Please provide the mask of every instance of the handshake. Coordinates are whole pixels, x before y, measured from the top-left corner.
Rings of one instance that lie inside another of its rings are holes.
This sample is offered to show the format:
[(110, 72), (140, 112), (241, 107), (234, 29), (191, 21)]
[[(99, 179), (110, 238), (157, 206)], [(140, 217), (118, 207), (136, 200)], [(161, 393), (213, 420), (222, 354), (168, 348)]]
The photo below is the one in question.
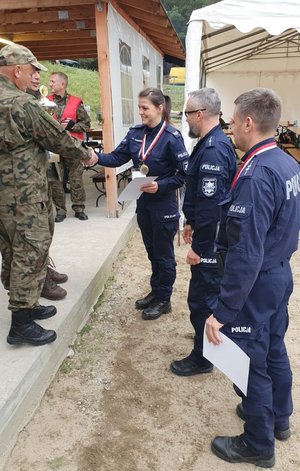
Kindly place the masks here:
[(89, 155), (89, 159), (82, 162), (85, 168), (86, 167), (91, 167), (97, 164), (98, 162), (98, 157), (94, 150), (92, 148), (88, 148)]

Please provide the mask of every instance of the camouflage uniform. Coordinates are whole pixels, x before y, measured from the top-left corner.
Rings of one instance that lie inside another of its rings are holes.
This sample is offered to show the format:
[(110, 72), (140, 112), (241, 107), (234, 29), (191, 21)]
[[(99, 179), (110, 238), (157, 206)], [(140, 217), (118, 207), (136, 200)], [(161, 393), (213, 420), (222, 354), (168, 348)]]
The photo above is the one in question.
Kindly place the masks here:
[[(54, 163), (48, 163), (47, 171), (48, 189), (48, 200), (47, 205), (49, 221), (49, 232), (50, 230), (51, 240), (52, 240), (54, 233), (54, 218), (53, 203), (51, 183), (56, 181), (59, 180), (59, 176), (58, 171)], [(39, 101), (42, 97), (42, 96), (39, 90), (35, 91), (31, 90), (32, 89), (27, 89), (26, 92), (34, 97), (35, 97), (35, 99)], [(49, 157), (49, 155), (47, 152), (47, 156)]]
[[(65, 159), (65, 155), (61, 155), (60, 157), (62, 169), (64, 168), (68, 174), (69, 178), (72, 208), (75, 212), (79, 212), (84, 211), (85, 207), (84, 203), (86, 199), (85, 189), (84, 188), (82, 174), (83, 176), (84, 167), (76, 161), (72, 161), (68, 159)], [(61, 177), (59, 180), (51, 180), (51, 185), (54, 205), (55, 205), (58, 214), (66, 215), (67, 211), (66, 206), (66, 199)], [(87, 132), (90, 128), (90, 118), (83, 105), (79, 105), (76, 111), (76, 123), (72, 128), (71, 132)], [(54, 94), (54, 101), (58, 107), (55, 113), (58, 121), (60, 121), (63, 111), (66, 106), (67, 100), (70, 95), (66, 93), (63, 97)]]
[(78, 158), (84, 160), (90, 158), (90, 152), (81, 141), (73, 139), (46, 111), (41, 108), (34, 98), (18, 89), (15, 85), (4, 76), (0, 75), (0, 234), (0, 248), (2, 256), (2, 266), (1, 279), (4, 286), (9, 292), (9, 309), (16, 311), (22, 309), (31, 309), (38, 305), (38, 301), (45, 277), (48, 252), (51, 241), (47, 208), (48, 198), (48, 189), (46, 173), (47, 165), (47, 155), (46, 150), (61, 154), (70, 159)]

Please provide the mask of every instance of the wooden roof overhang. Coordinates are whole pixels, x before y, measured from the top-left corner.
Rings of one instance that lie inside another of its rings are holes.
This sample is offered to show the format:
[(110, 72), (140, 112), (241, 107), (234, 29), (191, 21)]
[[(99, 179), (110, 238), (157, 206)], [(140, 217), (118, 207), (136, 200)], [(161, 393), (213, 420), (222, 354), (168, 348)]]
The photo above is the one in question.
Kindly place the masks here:
[(159, 0), (43, 0), (1, 0), (0, 5), (0, 37), (27, 46), (41, 60), (53, 60), (67, 58), (71, 59), (82, 58), (92, 58), (97, 57), (97, 46), (95, 13), (103, 8), (103, 3), (110, 3), (115, 9), (159, 50), (165, 58), (171, 61), (184, 63), (185, 51), (162, 5)]

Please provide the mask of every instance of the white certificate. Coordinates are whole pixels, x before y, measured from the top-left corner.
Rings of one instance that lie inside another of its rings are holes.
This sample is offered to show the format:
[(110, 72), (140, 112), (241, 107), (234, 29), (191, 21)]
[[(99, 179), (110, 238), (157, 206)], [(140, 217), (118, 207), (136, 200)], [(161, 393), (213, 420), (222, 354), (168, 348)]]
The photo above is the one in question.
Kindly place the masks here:
[(158, 176), (143, 176), (141, 177), (137, 177), (132, 180), (125, 188), (121, 193), (118, 198), (119, 203), (120, 202), (138, 199), (142, 193), (140, 189), (142, 185), (153, 182), (157, 177)]
[(218, 345), (214, 345), (213, 343), (209, 343), (205, 332), (204, 330), (203, 343), (203, 356), (206, 358), (225, 374), (246, 396), (247, 394), (248, 378), (249, 374), (250, 358), (231, 340), (226, 336), (220, 332), (219, 332), (222, 339), (222, 343)]

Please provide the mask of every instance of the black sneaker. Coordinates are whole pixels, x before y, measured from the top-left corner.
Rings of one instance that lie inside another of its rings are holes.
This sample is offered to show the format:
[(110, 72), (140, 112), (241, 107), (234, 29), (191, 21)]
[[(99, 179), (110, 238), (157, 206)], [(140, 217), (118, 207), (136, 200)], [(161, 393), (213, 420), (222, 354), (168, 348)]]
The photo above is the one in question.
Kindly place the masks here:
[[(278, 429), (275, 425), (274, 432), (274, 434), (275, 438), (281, 441), (287, 440), (291, 436), (291, 432), (289, 427), (286, 429), (282, 430)], [(239, 403), (236, 408), (236, 412), (239, 418), (241, 418), (244, 422), (245, 420), (245, 419), (243, 407), (242, 403)]]
[(269, 468), (274, 466), (275, 462), (275, 457), (274, 453), (270, 455), (257, 455), (248, 447), (240, 436), (229, 437), (227, 436), (217, 436), (211, 443), (211, 448), (213, 453), (220, 458), (228, 462), (235, 463), (250, 463), (260, 467)]

